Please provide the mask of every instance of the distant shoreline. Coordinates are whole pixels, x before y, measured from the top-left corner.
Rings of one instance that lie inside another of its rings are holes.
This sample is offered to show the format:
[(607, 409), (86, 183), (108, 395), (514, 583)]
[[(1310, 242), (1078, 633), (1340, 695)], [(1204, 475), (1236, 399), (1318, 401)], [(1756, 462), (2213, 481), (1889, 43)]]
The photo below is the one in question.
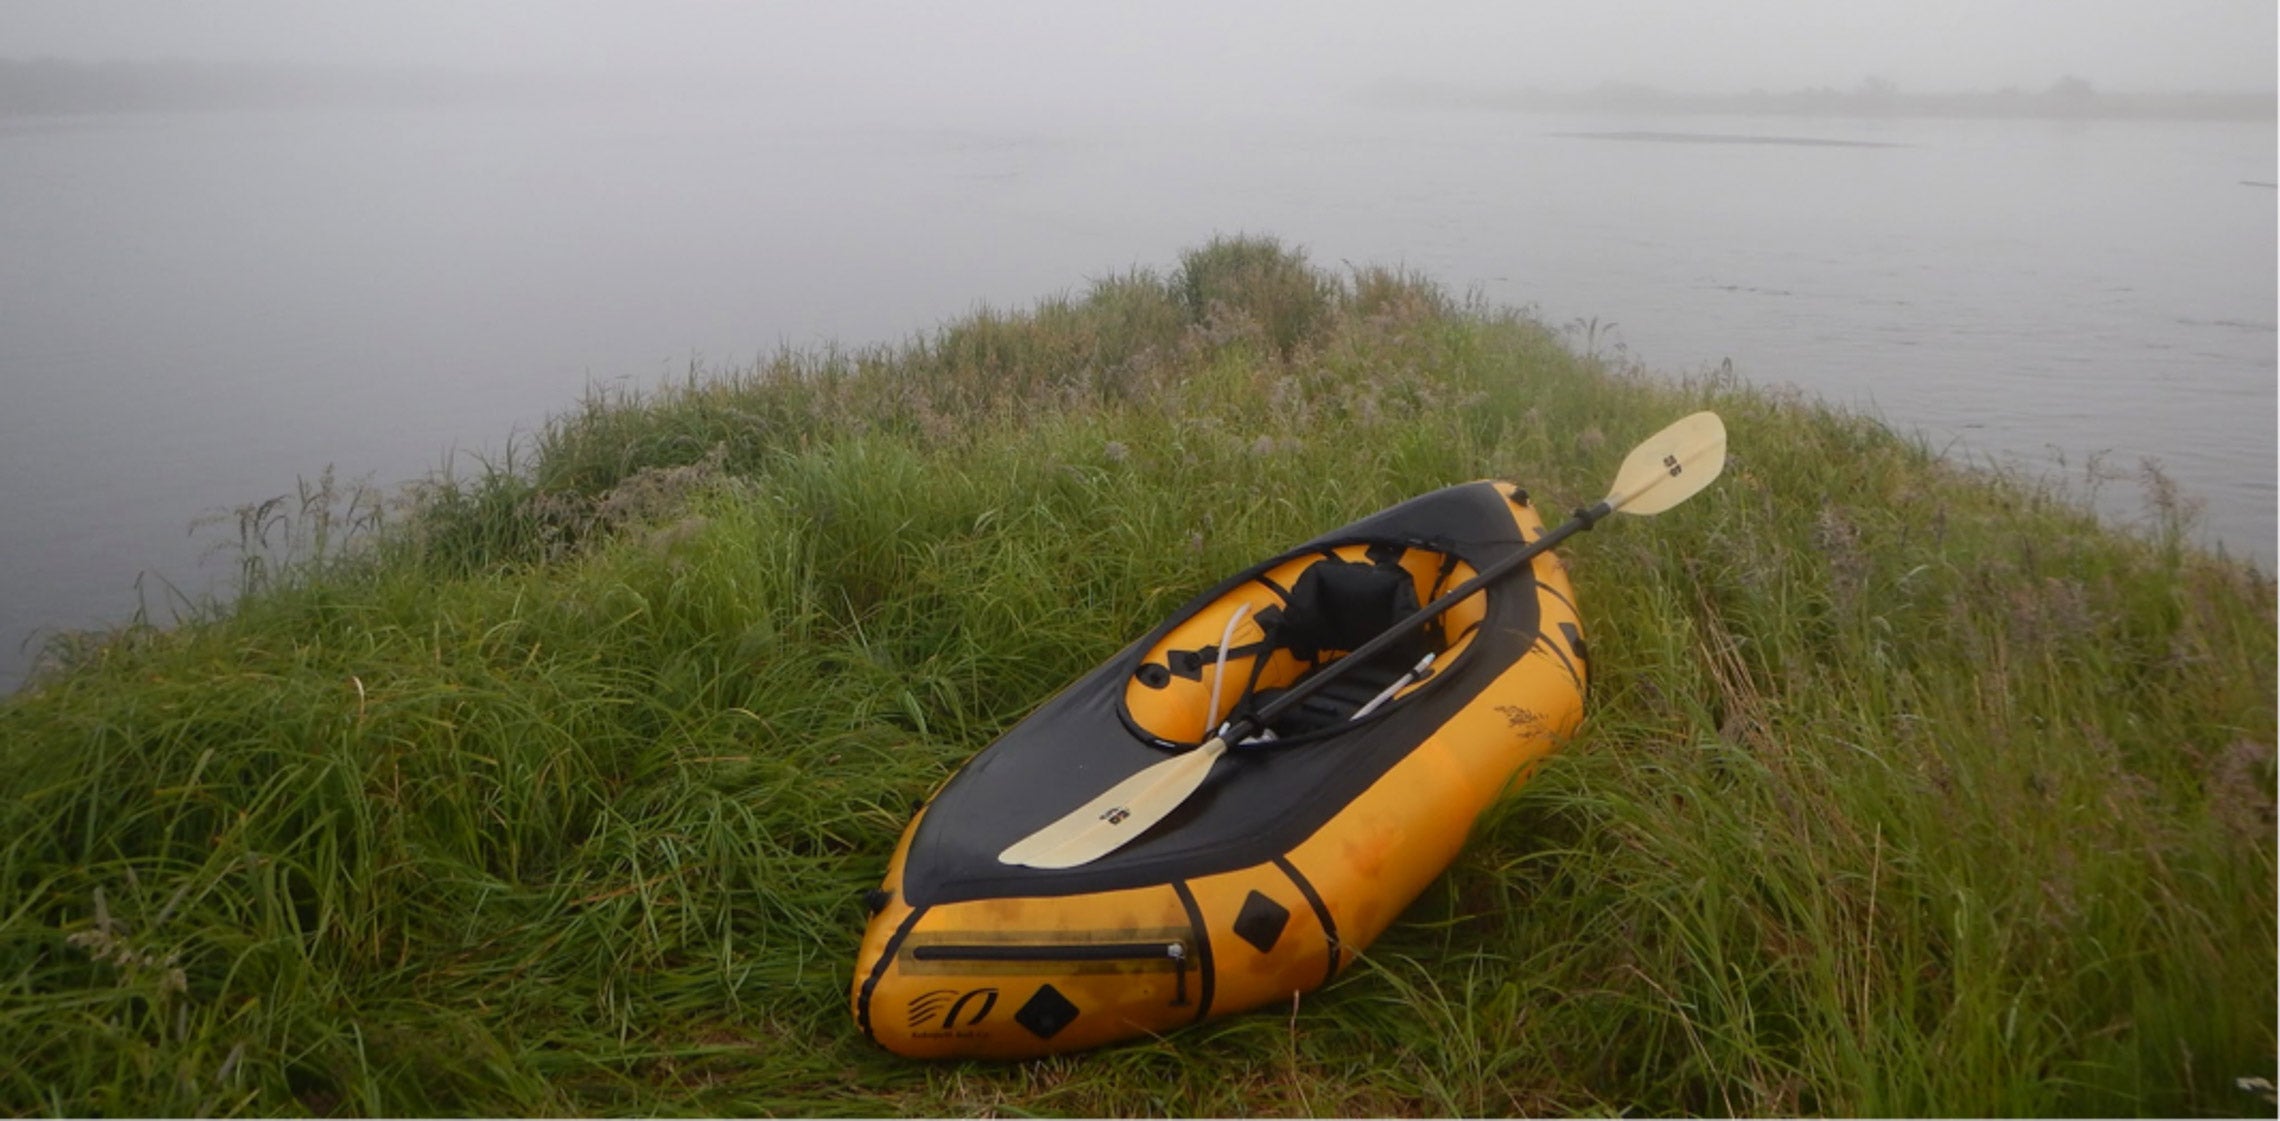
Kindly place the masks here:
[(171, 61), (92, 62), (0, 58), (0, 118), (146, 112), (223, 111), (313, 106), (431, 105), (521, 99), (560, 98), (571, 86), (563, 78), (532, 75), (486, 74), (428, 67), (335, 67)]
[(2280, 118), (2280, 101), (2272, 92), (2103, 92), (2080, 80), (2068, 79), (2040, 91), (2007, 90), (1964, 93), (1905, 93), (1874, 83), (1847, 92), (1826, 88), (1771, 92), (1687, 94), (1634, 85), (1607, 85), (1584, 91), (1499, 88), (1444, 84), (1380, 83), (1362, 95), (1373, 103), (1396, 109), (1522, 113), (1586, 112), (1628, 115), (1781, 116), (1831, 118), (1955, 118), (1978, 119), (2271, 121)]
[(1554, 138), (1611, 141), (1736, 145), (1760, 145), (1847, 148), (1895, 148), (1909, 146), (1896, 143), (1801, 137), (1744, 134), (1671, 132), (1667, 131), (1584, 131), (1580, 132), (1557, 132), (1548, 134)]
[[(711, 98), (768, 88), (768, 82), (748, 75), (616, 76), (468, 71), (432, 66), (343, 66), (164, 59), (93, 61), (0, 57), (0, 117), (158, 111), (197, 111), (340, 105), (420, 105), (507, 101), (551, 102), (598, 94), (616, 96), (657, 89), (658, 81)], [(1752, 90), (1745, 93), (1680, 93), (1637, 84), (1610, 83), (1587, 89), (1558, 90), (1390, 79), (1353, 88), (1350, 97), (1396, 110), (1871, 118), (2110, 119), (2269, 121), (2280, 118), (2274, 93), (2233, 91), (2107, 92), (2082, 79), (2064, 78), (2044, 89), (1957, 93), (1912, 93), (1872, 79), (1853, 89)]]

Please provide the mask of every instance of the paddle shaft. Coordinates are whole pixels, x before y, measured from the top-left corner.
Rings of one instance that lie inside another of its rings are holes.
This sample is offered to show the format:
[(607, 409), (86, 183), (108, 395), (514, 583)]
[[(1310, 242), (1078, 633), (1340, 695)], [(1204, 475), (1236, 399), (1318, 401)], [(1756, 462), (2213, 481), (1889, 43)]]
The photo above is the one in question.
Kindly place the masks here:
[(1239, 745), (1243, 739), (1271, 725), (1273, 720), (1351, 667), (1388, 648), (1408, 634), (1577, 533), (1590, 529), (1615, 509), (1607, 500), (1579, 510), (1567, 521), (1550, 530), (1514, 554), (1492, 564), (1307, 679), (1290, 688), (1251, 715), (1232, 724), (1222, 738), (1231, 746)]

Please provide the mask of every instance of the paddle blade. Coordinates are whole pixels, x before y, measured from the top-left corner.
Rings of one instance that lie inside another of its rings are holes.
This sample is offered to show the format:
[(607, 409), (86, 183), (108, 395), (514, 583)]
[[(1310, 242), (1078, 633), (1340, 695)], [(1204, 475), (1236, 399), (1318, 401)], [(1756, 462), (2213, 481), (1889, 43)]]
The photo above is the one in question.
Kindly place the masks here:
[(1044, 869), (1061, 869), (1084, 864), (1111, 853), (1166, 817), (1200, 787), (1227, 745), (1216, 737), (1199, 748), (1142, 769), (1078, 809), (1007, 848), (998, 856), (1001, 863)]
[(1624, 462), (1605, 502), (1610, 509), (1638, 515), (1653, 515), (1669, 509), (1690, 498), (1718, 477), (1725, 462), (1726, 434), (1722, 421), (1714, 412), (1704, 411), (1685, 417), (1641, 443)]

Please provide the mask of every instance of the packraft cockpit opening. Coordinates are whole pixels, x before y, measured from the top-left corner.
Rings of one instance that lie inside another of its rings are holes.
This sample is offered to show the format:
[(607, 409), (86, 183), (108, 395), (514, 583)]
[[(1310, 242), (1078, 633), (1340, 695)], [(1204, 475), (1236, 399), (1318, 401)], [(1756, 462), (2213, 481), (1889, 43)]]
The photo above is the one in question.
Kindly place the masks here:
[[(1196, 612), (1169, 625), (1139, 659), (1124, 690), (1124, 714), (1133, 727), (1161, 747), (1194, 747), (1231, 722), (1239, 721), (1412, 615), (1442, 593), (1474, 574), (1457, 556), (1422, 543), (1363, 541), (1315, 549), (1275, 560), (1242, 577)], [(1487, 608), (1481, 592), (1427, 622), (1357, 666), (1347, 668), (1283, 713), (1263, 732), (1235, 747), (1259, 747), (1311, 738), (1381, 713), (1443, 674), (1462, 653)]]

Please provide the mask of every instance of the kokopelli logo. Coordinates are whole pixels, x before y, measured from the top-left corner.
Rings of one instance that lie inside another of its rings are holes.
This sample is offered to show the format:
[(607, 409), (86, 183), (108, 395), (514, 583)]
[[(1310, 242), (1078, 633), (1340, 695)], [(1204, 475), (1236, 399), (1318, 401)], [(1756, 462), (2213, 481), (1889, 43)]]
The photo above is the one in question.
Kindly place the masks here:
[(1666, 455), (1662, 461), (1670, 476), (1676, 477), (1682, 474), (1682, 466), (1680, 460), (1674, 455)]
[(960, 1019), (964, 1016), (963, 1026), (972, 1027), (985, 1019), (994, 1007), (1000, 991), (993, 986), (962, 992), (948, 989), (928, 991), (913, 999), (907, 1007), (908, 1026), (914, 1031), (924, 1030), (940, 1015), (939, 1024), (934, 1024), (935, 1030), (954, 1030), (961, 1026)]
[(1100, 815), (1100, 819), (1112, 826), (1120, 825), (1131, 816), (1128, 807), (1118, 806), (1105, 811)]

